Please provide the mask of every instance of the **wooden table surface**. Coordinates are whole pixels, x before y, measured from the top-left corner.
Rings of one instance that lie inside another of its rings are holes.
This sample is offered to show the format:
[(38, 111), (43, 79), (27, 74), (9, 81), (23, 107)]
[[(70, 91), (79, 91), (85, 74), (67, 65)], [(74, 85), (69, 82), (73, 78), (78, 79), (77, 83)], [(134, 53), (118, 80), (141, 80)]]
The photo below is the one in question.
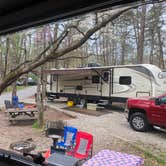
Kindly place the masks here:
[(13, 113), (26, 112), (38, 112), (38, 109), (36, 108), (23, 108), (21, 109), (17, 108), (19, 109), (15, 108), (11, 108), (4, 111), (7, 113)]

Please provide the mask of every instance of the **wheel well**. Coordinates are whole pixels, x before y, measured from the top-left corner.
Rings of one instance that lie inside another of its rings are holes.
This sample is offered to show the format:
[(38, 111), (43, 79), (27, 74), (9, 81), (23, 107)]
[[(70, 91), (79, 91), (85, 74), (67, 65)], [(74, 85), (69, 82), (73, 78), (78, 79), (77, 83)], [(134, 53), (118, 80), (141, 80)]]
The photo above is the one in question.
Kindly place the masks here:
[(132, 108), (131, 110), (130, 108), (129, 115), (129, 120), (131, 116), (131, 115), (136, 112), (140, 112), (146, 115), (146, 111), (144, 109)]

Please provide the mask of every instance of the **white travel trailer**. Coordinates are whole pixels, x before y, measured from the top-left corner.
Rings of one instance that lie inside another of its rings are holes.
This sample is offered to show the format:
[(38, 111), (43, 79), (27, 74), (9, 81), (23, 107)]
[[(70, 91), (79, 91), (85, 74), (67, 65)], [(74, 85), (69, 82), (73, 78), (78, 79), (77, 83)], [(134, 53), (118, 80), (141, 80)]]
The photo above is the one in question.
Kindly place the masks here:
[(166, 93), (166, 80), (161, 70), (156, 66), (149, 64), (141, 64), (137, 65), (127, 65), (115, 66), (93, 67), (78, 68), (62, 69), (54, 69), (46, 70), (47, 75), (48, 73), (47, 81), (50, 85), (47, 85), (47, 95), (48, 99), (52, 100), (56, 98), (62, 97), (66, 97), (71, 100), (74, 100), (77, 104), (80, 100), (87, 101), (93, 101), (97, 102), (101, 100), (107, 100), (110, 102), (126, 102), (127, 98), (131, 97), (150, 96), (157, 96), (161, 94)]

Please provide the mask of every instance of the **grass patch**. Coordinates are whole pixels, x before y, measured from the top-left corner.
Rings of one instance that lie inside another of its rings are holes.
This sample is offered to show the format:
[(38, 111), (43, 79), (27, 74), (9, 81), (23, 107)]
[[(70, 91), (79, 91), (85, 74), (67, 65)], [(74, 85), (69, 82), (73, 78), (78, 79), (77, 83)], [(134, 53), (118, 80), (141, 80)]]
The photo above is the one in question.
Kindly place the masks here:
[(159, 164), (165, 166), (166, 164), (165, 160), (164, 160), (159, 157), (155, 155), (149, 151), (145, 149), (139, 147), (135, 145), (131, 144), (135, 149), (143, 153), (144, 157), (148, 160), (146, 161), (145, 159), (145, 166), (149, 166), (148, 158), (149, 159), (153, 159), (154, 160)]
[(32, 128), (36, 129), (37, 130), (44, 131), (45, 127), (45, 126), (44, 124), (41, 128), (39, 125), (38, 121), (35, 121), (32, 126)]
[[(164, 166), (166, 165), (166, 161), (165, 158), (162, 158), (161, 153), (154, 153), (154, 151), (150, 149), (148, 148), (150, 147), (144, 147), (146, 146), (142, 147), (141, 144), (142, 146), (141, 142), (134, 143), (133, 141), (133, 143), (128, 141), (121, 138), (119, 138), (115, 136), (116, 140), (114, 144), (114, 142), (112, 142), (111, 149), (115, 150), (116, 151), (120, 151), (125, 153), (130, 154), (136, 155), (142, 157), (144, 160), (144, 166)], [(166, 152), (163, 152), (163, 157), (165, 153)], [(158, 151), (160, 150), (157, 147)]]
[(32, 126), (34, 129), (39, 129), (37, 130), (41, 129), (37, 121), (35, 122), (34, 122)]
[(156, 145), (149, 144), (145, 144), (141, 141), (136, 141), (138, 142), (134, 145), (136, 146), (142, 149), (143, 149), (145, 157), (152, 158), (154, 159), (159, 163), (163, 165), (166, 165), (166, 152), (161, 150), (160, 148), (155, 146)]
[[(7, 87), (4, 91), (5, 92), (11, 92), (13, 87), (11, 86)], [(21, 90), (27, 87), (28, 86), (17, 86), (17, 90)]]
[(165, 165), (166, 163), (164, 160), (154, 155), (150, 152), (149, 151), (145, 151), (144, 153), (145, 157), (151, 158), (155, 160), (160, 164)]
[(162, 153), (164, 152), (160, 153), (159, 152), (159, 156), (163, 157), (161, 158), (166, 158), (166, 153)]

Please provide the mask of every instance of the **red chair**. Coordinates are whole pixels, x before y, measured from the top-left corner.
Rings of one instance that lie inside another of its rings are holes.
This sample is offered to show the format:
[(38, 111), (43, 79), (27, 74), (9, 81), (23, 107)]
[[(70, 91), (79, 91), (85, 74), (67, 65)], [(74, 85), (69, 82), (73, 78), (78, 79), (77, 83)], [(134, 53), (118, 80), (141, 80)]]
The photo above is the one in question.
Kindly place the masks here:
[(51, 152), (51, 150), (49, 148), (44, 154), (44, 158), (47, 159), (49, 156), (50, 158)]
[(93, 143), (93, 135), (90, 134), (85, 132), (78, 131), (76, 137), (76, 144), (74, 148), (75, 149), (70, 150), (72, 151), (67, 152), (67, 154), (72, 156), (76, 158), (83, 159), (87, 159), (91, 157), (92, 157)]

